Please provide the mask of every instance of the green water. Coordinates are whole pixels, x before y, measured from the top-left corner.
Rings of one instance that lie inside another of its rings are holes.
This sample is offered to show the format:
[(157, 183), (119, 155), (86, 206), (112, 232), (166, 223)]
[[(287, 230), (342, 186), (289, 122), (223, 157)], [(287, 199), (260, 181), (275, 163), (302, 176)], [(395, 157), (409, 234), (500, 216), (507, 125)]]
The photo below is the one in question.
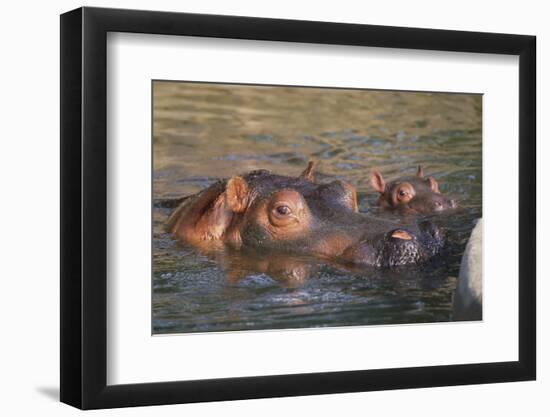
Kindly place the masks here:
[(153, 196), (155, 204), (163, 200), (195, 193), (219, 179), (258, 169), (268, 169), (278, 174), (298, 176), (311, 158), (317, 160), (321, 179), (346, 179), (357, 188), (360, 212), (376, 213), (376, 195), (369, 183), (369, 173), (375, 166), (389, 179), (403, 175), (415, 175), (417, 164), (424, 164), (426, 173), (439, 181), (441, 192), (459, 200), (460, 210), (434, 217), (434, 221), (446, 231), (449, 243), (441, 257), (423, 266), (380, 270), (369, 268), (350, 270), (325, 264), (313, 258), (283, 258), (258, 259), (242, 253), (224, 253), (208, 257), (173, 240), (162, 228), (171, 210), (154, 205), (153, 217), (153, 333), (167, 333), (431, 322), (452, 321), (451, 303), (462, 253), (474, 223), (482, 211), (482, 166), (481, 115), (482, 99), (480, 95), (228, 85), (218, 84), (155, 82), (153, 89), (154, 104), (153, 123)]

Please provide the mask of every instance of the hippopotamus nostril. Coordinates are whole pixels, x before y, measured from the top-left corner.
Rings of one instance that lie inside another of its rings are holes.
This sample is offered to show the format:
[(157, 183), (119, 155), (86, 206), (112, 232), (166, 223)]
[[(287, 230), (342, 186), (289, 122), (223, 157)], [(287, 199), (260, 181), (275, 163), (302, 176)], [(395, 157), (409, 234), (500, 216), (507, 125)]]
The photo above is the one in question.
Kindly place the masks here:
[(411, 234), (404, 230), (398, 229), (394, 231), (393, 231), (391, 235), (392, 238), (404, 240), (412, 240), (413, 238), (411, 235)]

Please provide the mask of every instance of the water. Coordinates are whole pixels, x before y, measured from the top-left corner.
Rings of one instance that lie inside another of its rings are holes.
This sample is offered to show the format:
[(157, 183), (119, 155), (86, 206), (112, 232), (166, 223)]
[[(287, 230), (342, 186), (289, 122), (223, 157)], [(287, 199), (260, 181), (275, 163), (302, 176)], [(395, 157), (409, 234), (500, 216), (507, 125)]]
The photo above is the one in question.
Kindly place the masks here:
[[(452, 299), (462, 253), (475, 221), (482, 213), (481, 95), (251, 86), (190, 83), (154, 82), (154, 105), (153, 148), (154, 157), (153, 189), (153, 333), (170, 333), (381, 324), (436, 322), (452, 320)], [(219, 179), (258, 169), (268, 169), (278, 174), (298, 176), (310, 159), (315, 159), (322, 178), (344, 179), (357, 187), (360, 212), (376, 213), (376, 194), (369, 184), (369, 172), (376, 166), (386, 179), (415, 174), (417, 165), (423, 163), (427, 175), (434, 176), (439, 182), (441, 193), (459, 199), (461, 210), (437, 216), (434, 221), (446, 230), (449, 242), (442, 256), (426, 265), (389, 269), (360, 268), (351, 270), (306, 257), (265, 257), (239, 252), (224, 251), (208, 256), (173, 240), (162, 227), (171, 211), (159, 204), (165, 200), (195, 193)]]

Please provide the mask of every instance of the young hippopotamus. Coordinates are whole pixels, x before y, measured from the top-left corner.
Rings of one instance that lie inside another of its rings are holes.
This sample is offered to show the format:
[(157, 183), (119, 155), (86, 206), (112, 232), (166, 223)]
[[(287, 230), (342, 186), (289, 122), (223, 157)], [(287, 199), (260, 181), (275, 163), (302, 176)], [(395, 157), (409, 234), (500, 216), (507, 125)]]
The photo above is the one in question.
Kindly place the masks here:
[(311, 255), (340, 262), (384, 267), (420, 263), (438, 253), (443, 243), (442, 233), (432, 223), (426, 222), (419, 224), (400, 224), (358, 213), (356, 191), (351, 185), (339, 180), (324, 184), (317, 184), (314, 179), (313, 164), (297, 177), (277, 175), (265, 170), (259, 170), (218, 182), (200, 192), (182, 200), (167, 222), (167, 229), (176, 238), (201, 249), (218, 248), (228, 245), (233, 248), (252, 248), (262, 251)]
[(379, 206), (385, 209), (395, 210), (405, 214), (426, 213), (438, 212), (458, 207), (456, 202), (441, 195), (437, 181), (432, 177), (425, 178), (423, 168), (420, 164), (418, 168), (416, 177), (405, 177), (386, 183), (381, 173), (377, 170), (373, 170), (371, 177), (371, 183), (374, 189), (380, 193), (378, 200)]

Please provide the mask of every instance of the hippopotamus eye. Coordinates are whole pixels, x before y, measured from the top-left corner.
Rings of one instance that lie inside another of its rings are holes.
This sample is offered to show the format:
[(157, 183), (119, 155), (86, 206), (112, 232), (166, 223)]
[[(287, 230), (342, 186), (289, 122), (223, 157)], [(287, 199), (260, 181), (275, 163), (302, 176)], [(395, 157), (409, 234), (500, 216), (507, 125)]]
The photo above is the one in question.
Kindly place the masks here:
[(284, 216), (289, 214), (291, 213), (291, 209), (287, 206), (285, 205), (281, 205), (277, 207), (276, 208), (277, 213)]
[(400, 189), (398, 192), (398, 198), (401, 200), (407, 198), (409, 196), (409, 192), (408, 191), (404, 189)]
[(310, 214), (306, 203), (303, 196), (298, 191), (289, 189), (277, 192), (272, 195), (268, 207), (268, 218), (271, 225), (275, 227), (284, 227), (297, 228), (300, 226), (305, 228), (309, 224)]

